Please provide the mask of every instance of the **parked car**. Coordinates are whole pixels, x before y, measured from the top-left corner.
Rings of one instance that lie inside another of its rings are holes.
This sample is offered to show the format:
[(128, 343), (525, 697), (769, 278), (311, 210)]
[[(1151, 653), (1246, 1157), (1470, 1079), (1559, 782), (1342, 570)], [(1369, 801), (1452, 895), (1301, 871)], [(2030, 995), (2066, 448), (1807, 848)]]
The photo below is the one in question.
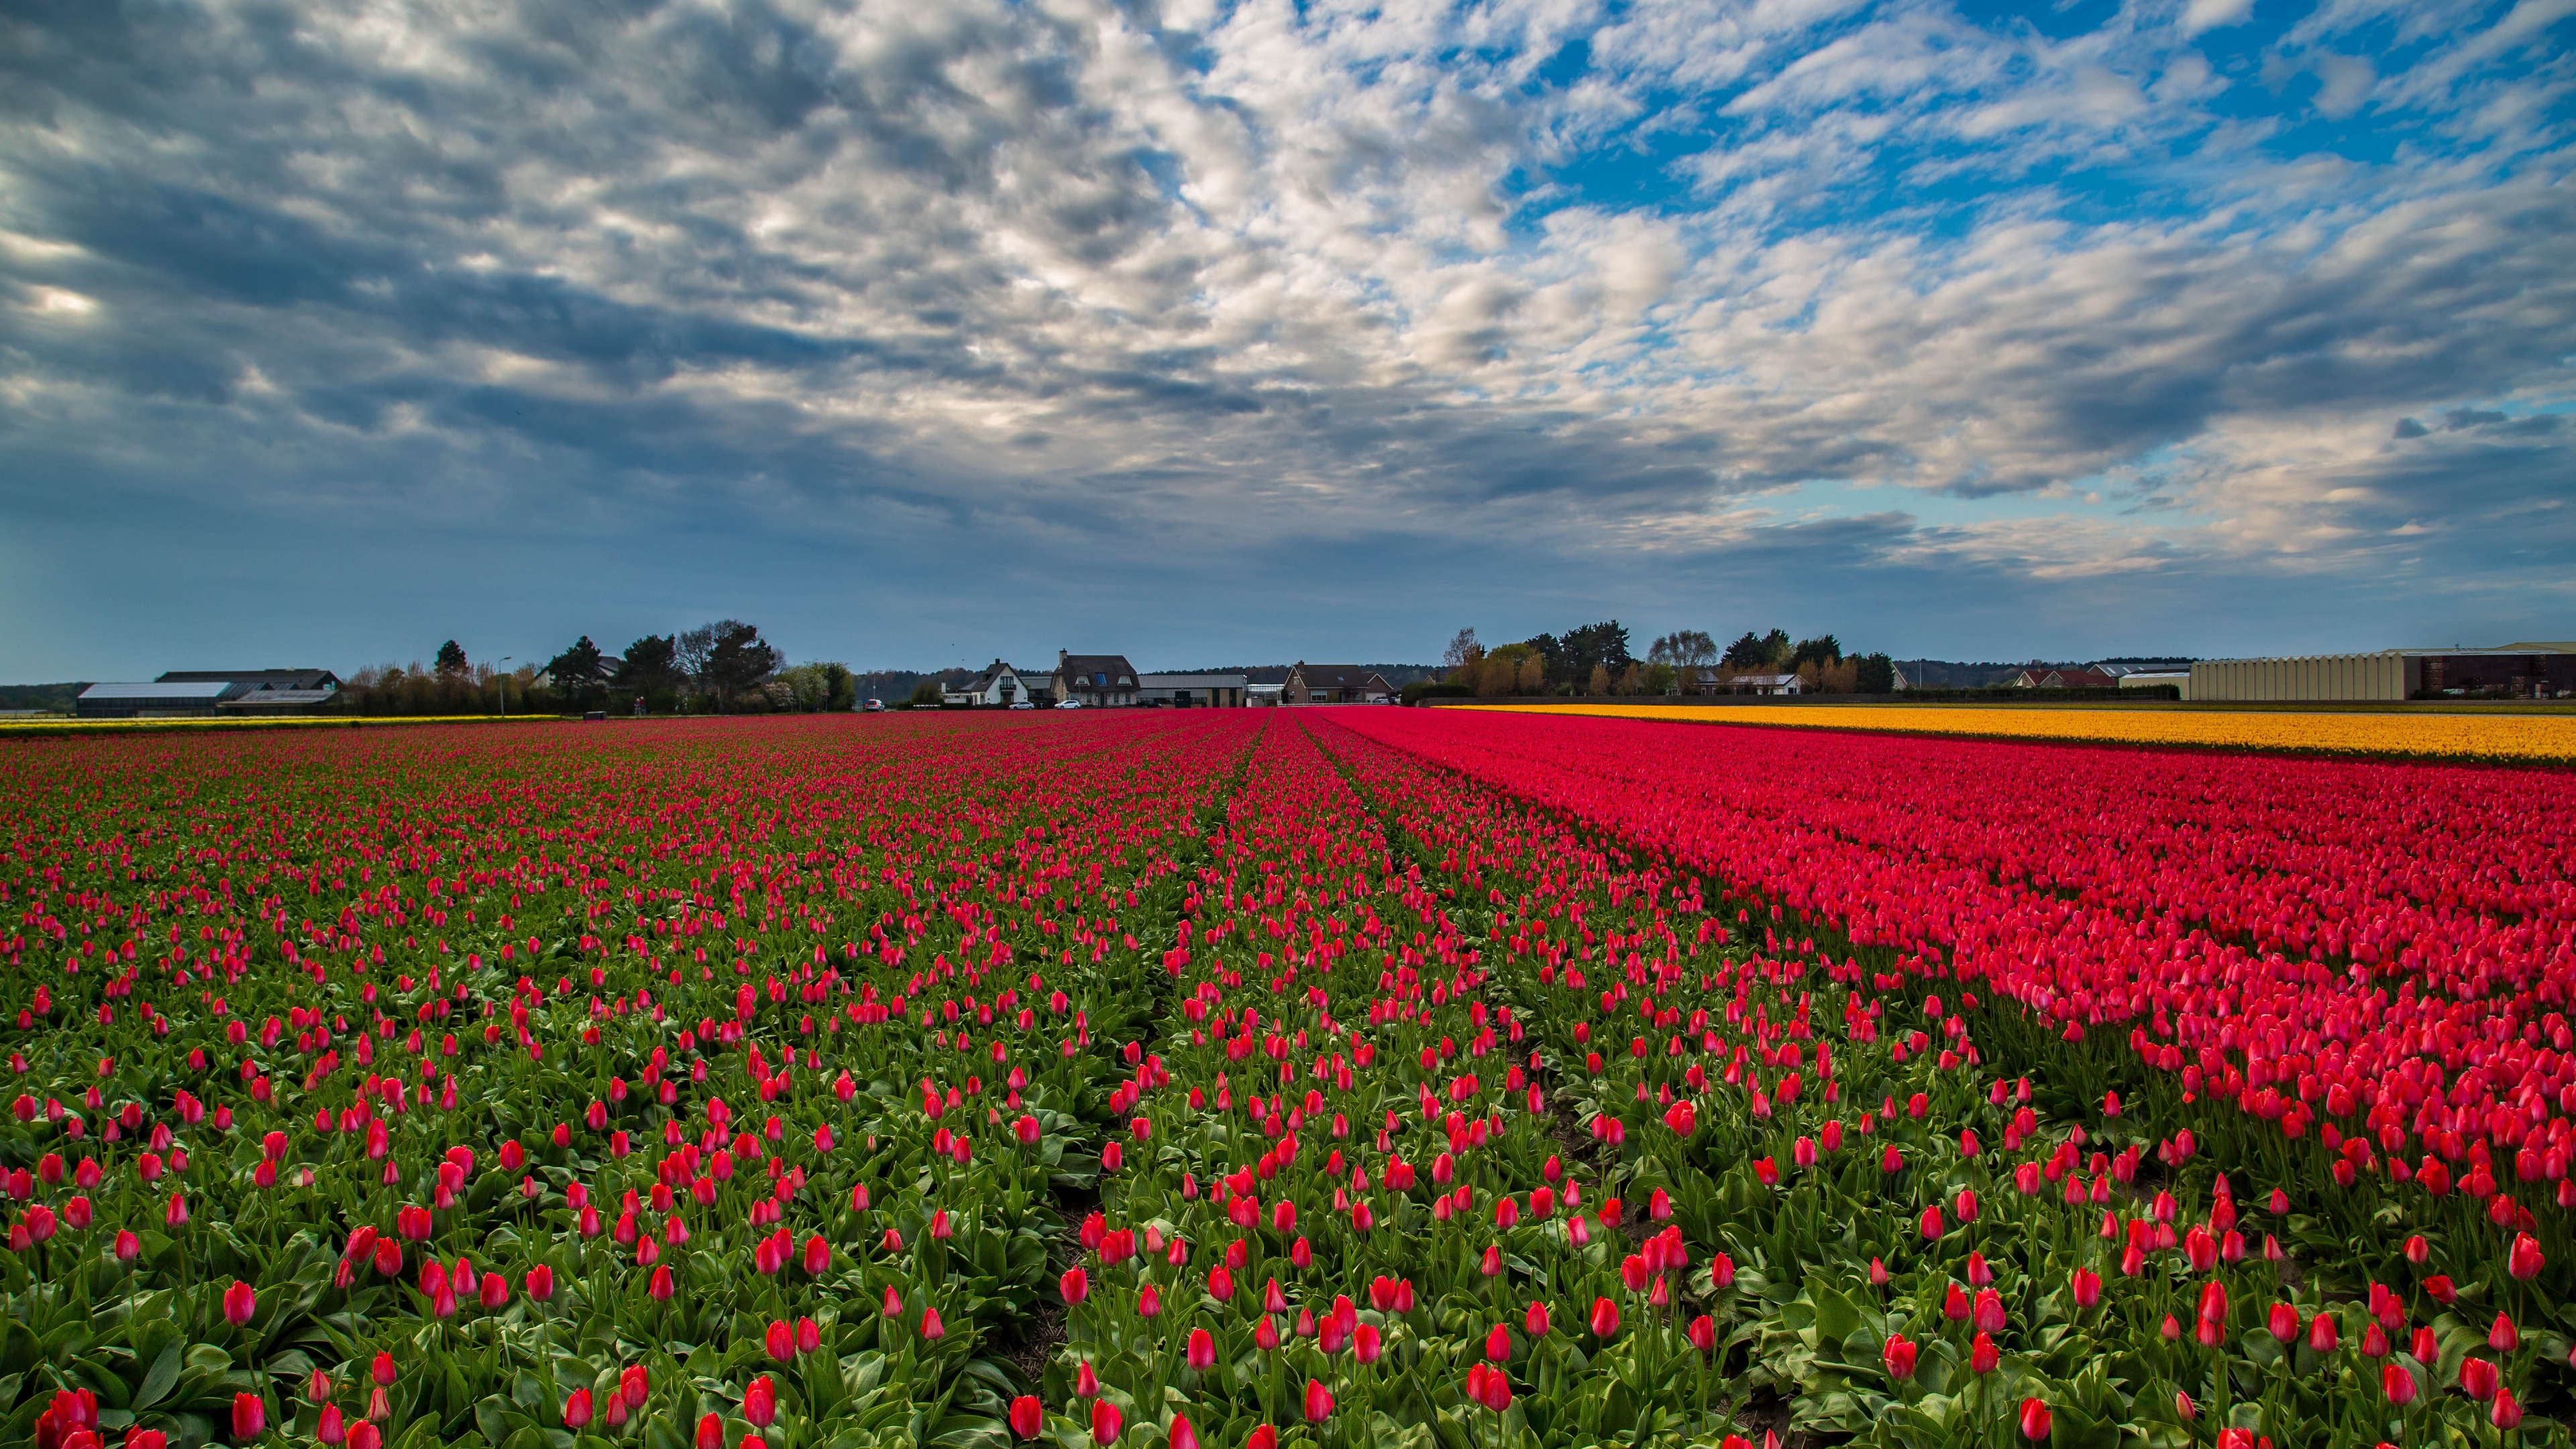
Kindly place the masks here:
[(1065, 699), (1052, 707), (1059, 710), (1077, 710), (1085, 707), (1079, 699)]
[(1032, 702), (1027, 700), (1021, 700), (1011, 704), (1009, 708), (1015, 711), (1020, 710), (1033, 710), (1038, 707)]
[(882, 699), (872, 697), (867, 699), (864, 706), (865, 712), (871, 713), (886, 712), (886, 706)]

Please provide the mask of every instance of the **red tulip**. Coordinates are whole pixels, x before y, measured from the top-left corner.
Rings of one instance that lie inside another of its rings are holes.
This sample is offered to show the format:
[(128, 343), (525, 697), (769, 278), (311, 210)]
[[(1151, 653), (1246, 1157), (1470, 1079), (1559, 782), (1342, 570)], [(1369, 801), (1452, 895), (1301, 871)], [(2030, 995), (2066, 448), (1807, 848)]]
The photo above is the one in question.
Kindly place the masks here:
[(2511, 1277), (2520, 1280), (2528, 1280), (2538, 1275), (2545, 1263), (2545, 1258), (2536, 1240), (2529, 1233), (2517, 1233), (2507, 1252), (2507, 1268)]
[(256, 1312), (257, 1298), (255, 1291), (245, 1282), (237, 1280), (222, 1294), (222, 1311), (227, 1322), (237, 1327), (248, 1324)]
[(237, 1442), (256, 1439), (266, 1431), (266, 1409), (264, 1401), (258, 1394), (239, 1392), (234, 1397), (232, 1408), (233, 1437)]
[(2519, 1347), (2519, 1334), (2515, 1325), (2507, 1314), (2500, 1311), (2496, 1316), (2488, 1338), (2489, 1347), (2500, 1353), (2511, 1353)]
[(1023, 1395), (1013, 1400), (1008, 1413), (1008, 1423), (1014, 1434), (1021, 1439), (1035, 1438), (1043, 1428), (1044, 1412), (1041, 1402), (1034, 1395)]
[(1590, 1314), (1589, 1325), (1591, 1332), (1597, 1337), (1608, 1339), (1617, 1332), (1619, 1321), (1619, 1312), (1616, 1304), (1608, 1297), (1597, 1297)]
[(2298, 1338), (2300, 1330), (2300, 1319), (2297, 1309), (2286, 1302), (2276, 1302), (2268, 1311), (2267, 1328), (2272, 1337), (2285, 1345)]
[(2339, 1342), (2336, 1320), (2328, 1313), (2320, 1311), (2310, 1321), (2308, 1332), (2308, 1342), (2311, 1349), (2320, 1354), (2332, 1353), (2337, 1349)]
[(768, 1428), (776, 1419), (776, 1388), (771, 1379), (764, 1375), (755, 1378), (746, 1386), (741, 1403), (742, 1416), (757, 1428)]
[(1890, 1335), (1882, 1349), (1882, 1361), (1890, 1378), (1899, 1381), (1909, 1380), (1915, 1372), (1918, 1356), (1918, 1346), (1901, 1335)]
[(1091, 1419), (1091, 1433), (1094, 1444), (1107, 1445), (1116, 1443), (1122, 1432), (1123, 1416), (1115, 1404), (1108, 1399), (1095, 1399), (1092, 1404)]
[(714, 1413), (706, 1413), (700, 1420), (696, 1428), (693, 1449), (723, 1449), (723, 1424), (720, 1416)]
[(2382, 1366), (2382, 1386), (2384, 1395), (2390, 1404), (2401, 1407), (2411, 1404), (2418, 1395), (2418, 1385), (2411, 1371), (2399, 1364), (2392, 1363)]
[(586, 1387), (574, 1391), (563, 1406), (562, 1417), (566, 1426), (577, 1431), (589, 1425), (593, 1418), (593, 1401), (591, 1391)]
[(2026, 1397), (2021, 1404), (2018, 1417), (2019, 1429), (2024, 1438), (2034, 1441), (2041, 1441), (2050, 1438), (2051, 1418), (2049, 1407), (2039, 1397)]
[(1310, 1378), (1305, 1390), (1303, 1401), (1304, 1415), (1309, 1422), (1321, 1423), (1330, 1417), (1335, 1406), (1333, 1395), (1318, 1381)]

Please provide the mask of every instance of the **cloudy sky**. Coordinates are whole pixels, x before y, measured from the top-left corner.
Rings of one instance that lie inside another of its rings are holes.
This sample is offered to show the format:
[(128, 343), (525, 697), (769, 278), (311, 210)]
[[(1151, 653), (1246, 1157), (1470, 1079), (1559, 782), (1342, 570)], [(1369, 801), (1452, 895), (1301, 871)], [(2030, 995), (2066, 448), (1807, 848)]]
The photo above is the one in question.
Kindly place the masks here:
[(1148, 667), (1302, 658), (1429, 659), (1460, 624), (1499, 640), (1616, 615), (1637, 631), (1834, 630), (1847, 645), (1957, 658), (2321, 650), (2576, 636), (2576, 0), (2079, 0), (2005, 8), (1910, 0), (1390, 0), (864, 0), (19, 1), (0, 16), (0, 611), (0, 680), (131, 677), (169, 667), (412, 661), (454, 635), (479, 659), (748, 617), (795, 656), (912, 666), (1118, 648)]

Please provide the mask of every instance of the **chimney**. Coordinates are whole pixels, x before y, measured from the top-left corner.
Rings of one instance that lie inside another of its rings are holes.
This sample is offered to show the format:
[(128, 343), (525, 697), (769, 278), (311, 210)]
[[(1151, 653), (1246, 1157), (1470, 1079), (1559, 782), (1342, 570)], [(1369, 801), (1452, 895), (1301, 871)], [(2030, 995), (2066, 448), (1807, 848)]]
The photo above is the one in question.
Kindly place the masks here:
[(1059, 673), (1064, 671), (1069, 660), (1069, 653), (1060, 648), (1058, 658), (1058, 669)]

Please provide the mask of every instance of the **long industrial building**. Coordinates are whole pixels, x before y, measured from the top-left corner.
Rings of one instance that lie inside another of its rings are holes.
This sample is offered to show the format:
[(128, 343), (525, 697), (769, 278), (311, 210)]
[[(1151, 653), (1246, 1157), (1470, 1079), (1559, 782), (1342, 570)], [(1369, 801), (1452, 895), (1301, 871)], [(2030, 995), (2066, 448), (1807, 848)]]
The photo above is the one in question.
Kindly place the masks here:
[(2196, 702), (2355, 702), (2477, 697), (2576, 698), (2576, 642), (2515, 644), (2485, 649), (2396, 649), (2367, 653), (2201, 661), (2193, 663), (2183, 698)]

